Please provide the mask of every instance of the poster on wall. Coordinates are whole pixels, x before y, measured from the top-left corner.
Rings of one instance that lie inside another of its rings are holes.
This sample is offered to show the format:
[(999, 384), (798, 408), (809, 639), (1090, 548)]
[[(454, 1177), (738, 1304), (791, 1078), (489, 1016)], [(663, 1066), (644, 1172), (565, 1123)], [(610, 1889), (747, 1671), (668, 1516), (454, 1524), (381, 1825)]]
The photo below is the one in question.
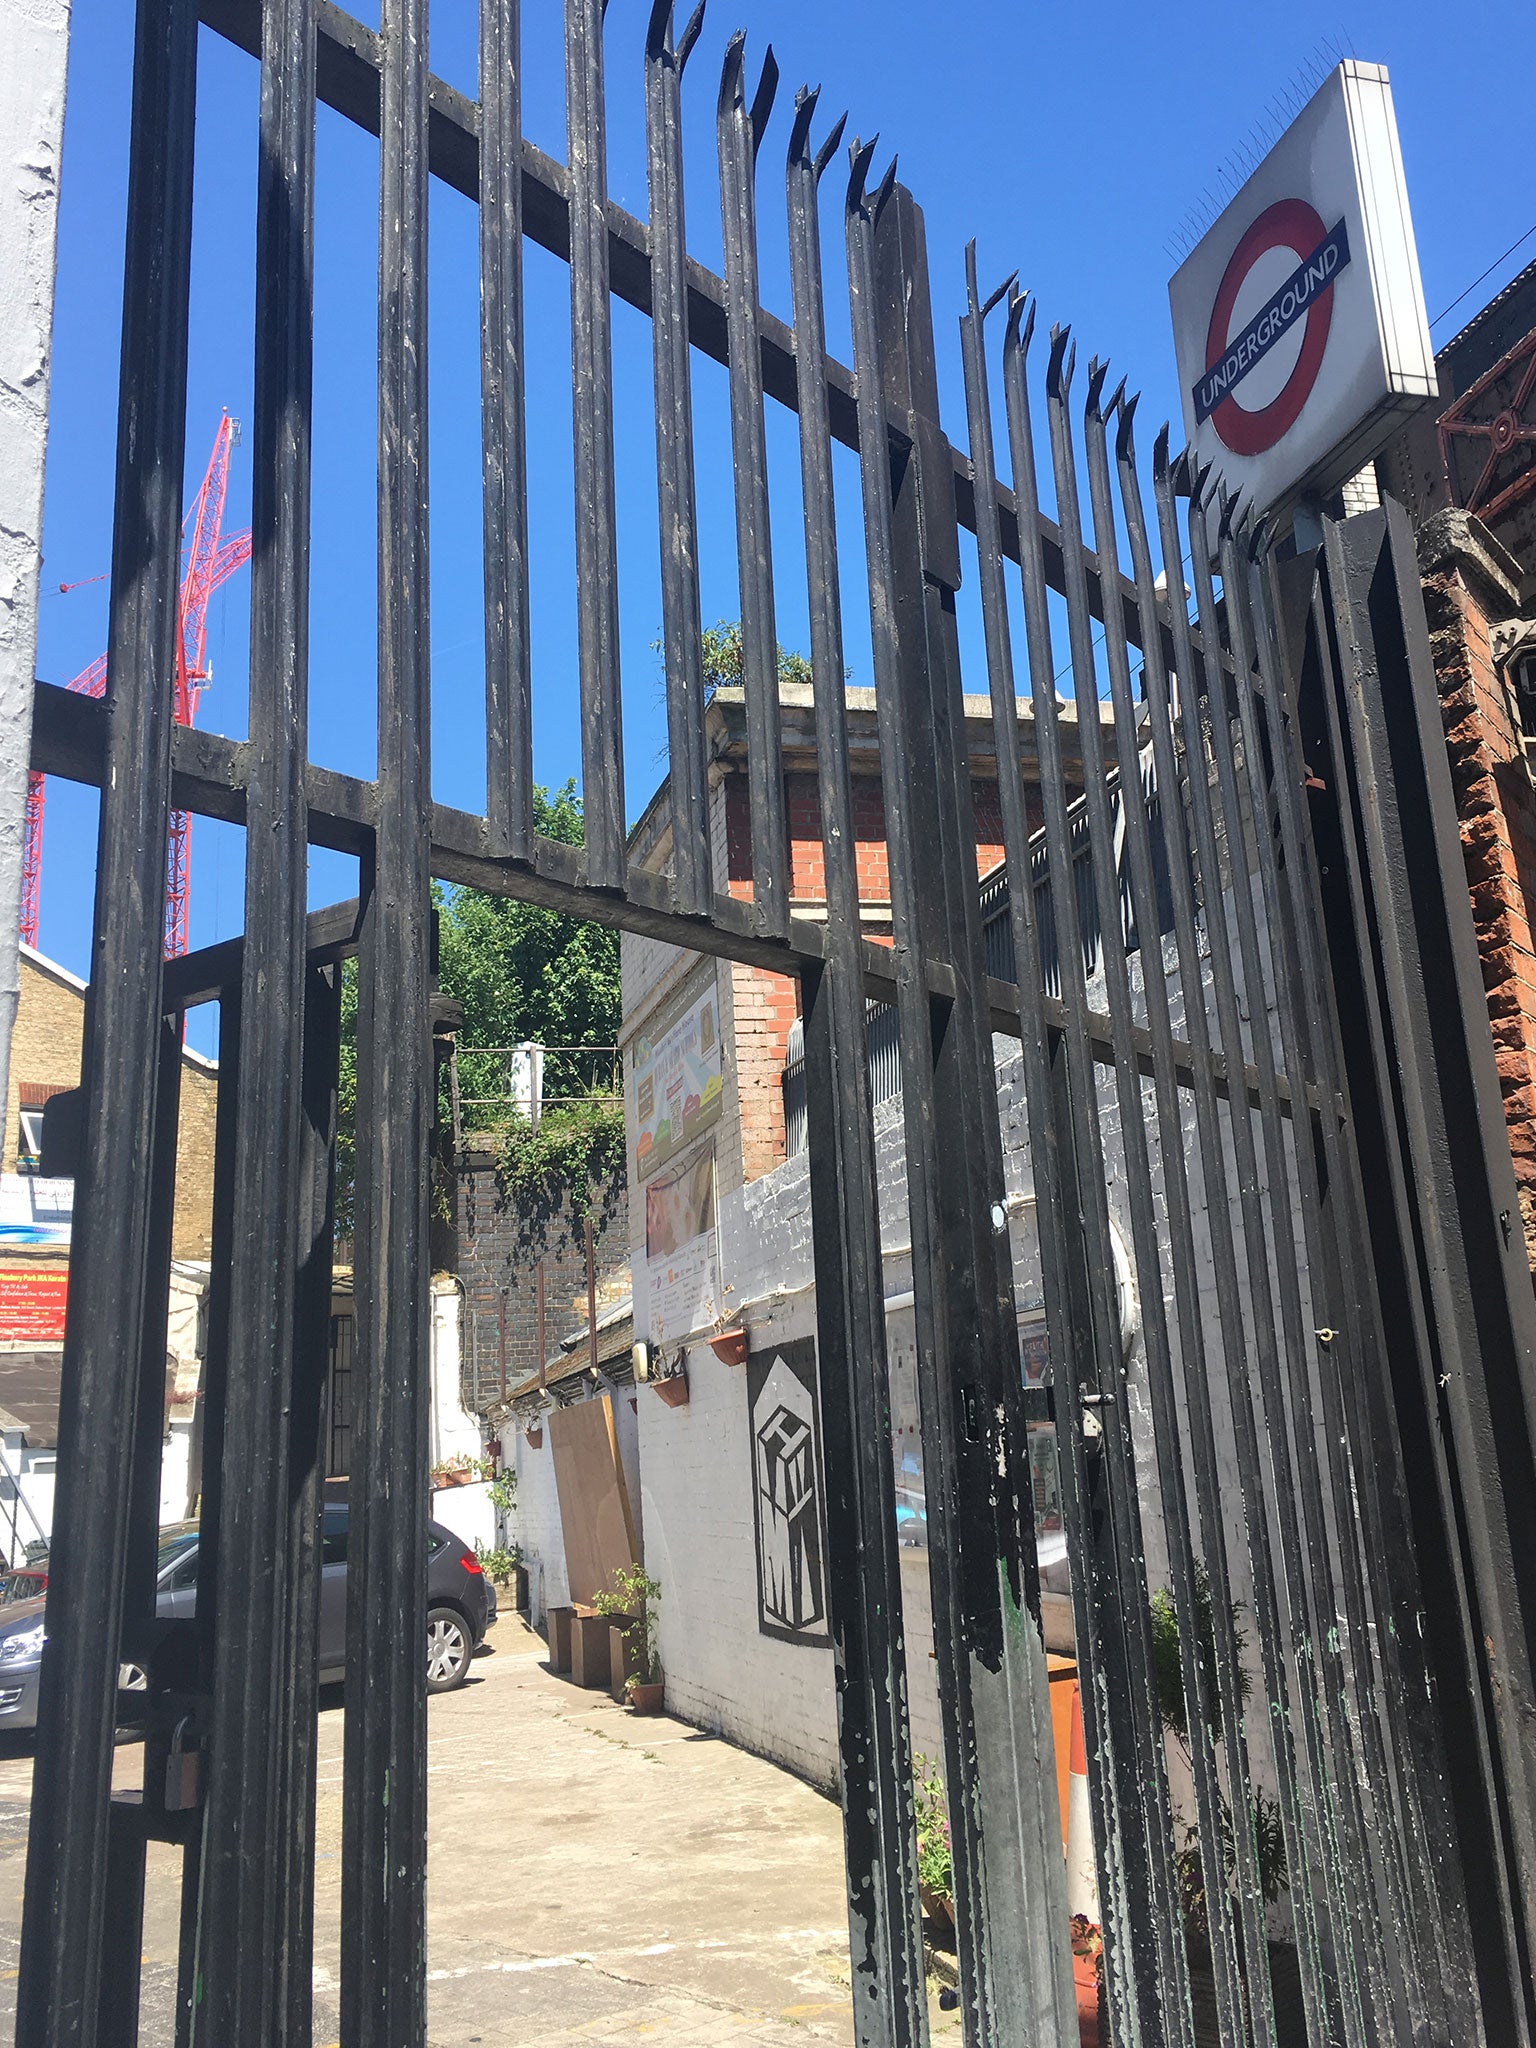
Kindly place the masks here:
[(63, 1343), (65, 1332), (69, 1271), (67, 1262), (57, 1261), (48, 1263), (0, 1265), (0, 1339), (10, 1342)]
[(639, 1178), (646, 1180), (675, 1158), (719, 1119), (723, 1093), (717, 990), (712, 978), (707, 990), (680, 1013), (664, 1013), (664, 1028), (638, 1036), (632, 1053), (631, 1106)]
[(752, 1354), (746, 1365), (760, 1633), (779, 1640), (823, 1646), (829, 1645), (817, 1369), (813, 1338), (803, 1338)]
[(715, 1321), (720, 1294), (713, 1145), (709, 1146), (645, 1184), (648, 1338), (653, 1345), (675, 1342)]

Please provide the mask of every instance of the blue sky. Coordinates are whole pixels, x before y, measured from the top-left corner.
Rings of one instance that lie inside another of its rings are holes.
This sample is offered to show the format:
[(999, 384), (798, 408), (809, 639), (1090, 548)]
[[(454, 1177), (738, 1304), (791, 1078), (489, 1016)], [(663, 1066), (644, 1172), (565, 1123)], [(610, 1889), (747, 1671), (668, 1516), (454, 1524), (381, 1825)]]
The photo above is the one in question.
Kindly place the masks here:
[[(947, 429), (964, 439), (958, 339), (965, 240), (978, 236), (984, 284), (1017, 267), (1049, 323), (1060, 319), (1142, 389), (1144, 434), (1176, 409), (1166, 291), (1180, 221), (1217, 183), (1218, 167), (1330, 41), (1390, 68), (1435, 343), (1442, 343), (1536, 251), (1534, 236), (1445, 318), (1435, 318), (1534, 223), (1528, 149), (1518, 122), (1488, 117), (1489, 83), (1508, 68), (1508, 10), (1398, 3), (1253, 9), (1195, 4), (1047, 8), (988, 0), (944, 10), (906, 0), (714, 0), (685, 84), (690, 251), (719, 268), (712, 110), (727, 34), (745, 24), (752, 74), (771, 40), (783, 75), (758, 177), (765, 303), (788, 316), (782, 165), (795, 86), (819, 81), (828, 113), (848, 109), (851, 135), (879, 133), (926, 212)], [(109, 559), (132, 10), (119, 0), (76, 0), (62, 185), (39, 675), (64, 683), (105, 645), (106, 582), (61, 595), (56, 586), (105, 571)], [(324, 764), (366, 776), (373, 770), (376, 144), (322, 108), (318, 152), (311, 753)], [(478, 810), (484, 797), (475, 209), (455, 194), (436, 191), (431, 222), (434, 785), (438, 799)], [(205, 30), (201, 42), (187, 493), (196, 490), (222, 408), (250, 417), (257, 66)], [(579, 773), (569, 449), (568, 287), (564, 265), (530, 248), (527, 266), (536, 774), (550, 784)], [(635, 816), (658, 780), (664, 725), (655, 642), (660, 632), (649, 323), (615, 307), (615, 382), (628, 809)], [(54, 780), (48, 788), (41, 945), (78, 972), (89, 966), (95, 795)], [(705, 619), (736, 615), (725, 374), (694, 358)], [(645, 0), (612, 0), (607, 36), (611, 194), (645, 216), (641, 61)], [(794, 421), (770, 404), (769, 453), (782, 641), (806, 644)], [(191, 944), (235, 933), (243, 921), (240, 833), (199, 819), (192, 834)], [(198, 723), (242, 737), (250, 577), (241, 573), (213, 601), (209, 639), (214, 675)], [(525, 129), (544, 149), (563, 156), (560, 8), (555, 0), (524, 0)], [(868, 675), (854, 466), (841, 459), (838, 479), (848, 656), (858, 681)], [(476, 12), (470, 0), (433, 0), (433, 69), (473, 92)], [(838, 174), (830, 173), (824, 215), (831, 346), (846, 359)], [(317, 903), (354, 892), (356, 871), (341, 857), (317, 854), (310, 884)], [(982, 688), (972, 575), (960, 606), (968, 687)], [(247, 523), (250, 472), (236, 449), (226, 530)]]

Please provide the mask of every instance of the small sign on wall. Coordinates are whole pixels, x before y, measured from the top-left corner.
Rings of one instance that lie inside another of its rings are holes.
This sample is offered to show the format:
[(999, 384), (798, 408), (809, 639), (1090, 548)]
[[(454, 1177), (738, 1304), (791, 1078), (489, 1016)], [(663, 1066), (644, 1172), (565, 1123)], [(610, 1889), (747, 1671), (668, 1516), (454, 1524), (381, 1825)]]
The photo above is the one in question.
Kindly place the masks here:
[(61, 1344), (65, 1333), (69, 1269), (65, 1261), (43, 1265), (0, 1265), (0, 1340)]
[(780, 1640), (824, 1646), (829, 1645), (818, 1386), (814, 1339), (803, 1338), (755, 1352), (748, 1360), (747, 1380), (760, 1633)]
[(649, 1340), (656, 1345), (672, 1343), (710, 1325), (716, 1316), (721, 1293), (715, 1201), (715, 1160), (713, 1142), (645, 1185), (647, 1322)]

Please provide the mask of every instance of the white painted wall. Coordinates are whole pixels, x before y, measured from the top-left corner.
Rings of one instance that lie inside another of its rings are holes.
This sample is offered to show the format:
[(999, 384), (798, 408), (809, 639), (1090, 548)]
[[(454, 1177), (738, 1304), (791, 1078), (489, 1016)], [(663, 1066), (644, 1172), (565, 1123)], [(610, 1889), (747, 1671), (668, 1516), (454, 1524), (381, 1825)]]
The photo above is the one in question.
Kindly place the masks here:
[(539, 1448), (531, 1447), (521, 1427), (511, 1423), (502, 1431), (502, 1467), (511, 1466), (517, 1473), (518, 1487), (510, 1525), (511, 1540), (520, 1546), (529, 1576), (530, 1624), (542, 1630), (549, 1607), (568, 1604), (569, 1597), (562, 1529), (548, 1429)]
[(10, 1040), (19, 996), (17, 941), (26, 786), (37, 641), (37, 615), (56, 251), (56, 219), (70, 15), (70, 0), (0, 0), (0, 347), (0, 1103), (6, 1099)]

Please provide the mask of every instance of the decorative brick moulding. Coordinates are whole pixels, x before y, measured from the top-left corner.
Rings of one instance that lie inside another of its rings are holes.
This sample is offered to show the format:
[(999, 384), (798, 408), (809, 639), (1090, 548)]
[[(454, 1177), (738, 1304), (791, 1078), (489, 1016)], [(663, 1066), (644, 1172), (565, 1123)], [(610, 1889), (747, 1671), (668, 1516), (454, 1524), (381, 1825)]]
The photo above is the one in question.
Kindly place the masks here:
[(1490, 652), (1489, 628), (1519, 613), (1520, 567), (1480, 519), (1457, 510), (1445, 510), (1427, 521), (1419, 537), (1420, 568), (1466, 870), (1528, 1256), (1536, 1267), (1536, 944), (1532, 931), (1532, 895), (1536, 888), (1536, 801), (1517, 701)]

